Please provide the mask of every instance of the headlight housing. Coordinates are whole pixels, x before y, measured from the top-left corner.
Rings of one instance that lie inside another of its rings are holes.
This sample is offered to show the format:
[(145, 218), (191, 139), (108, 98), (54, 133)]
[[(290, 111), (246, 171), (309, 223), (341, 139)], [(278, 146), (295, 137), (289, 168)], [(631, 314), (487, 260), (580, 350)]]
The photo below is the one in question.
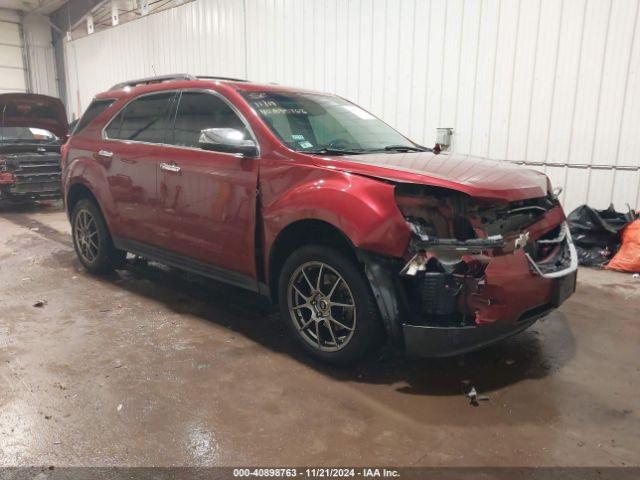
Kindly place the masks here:
[(407, 221), (411, 224), (419, 226), (421, 232), (432, 237), (466, 240), (478, 237), (470, 219), (477, 207), (477, 203), (467, 195), (449, 189), (416, 185), (403, 184), (396, 187), (395, 196), (398, 207)]

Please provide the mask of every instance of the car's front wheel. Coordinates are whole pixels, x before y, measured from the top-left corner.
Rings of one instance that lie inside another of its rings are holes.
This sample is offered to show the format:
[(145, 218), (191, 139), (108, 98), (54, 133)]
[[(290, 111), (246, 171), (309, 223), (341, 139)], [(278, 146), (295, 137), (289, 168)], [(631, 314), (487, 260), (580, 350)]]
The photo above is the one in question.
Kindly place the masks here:
[(318, 359), (332, 364), (344, 364), (353, 362), (363, 357), (380, 345), (383, 333), (379, 312), (366, 278), (356, 262), (337, 250), (319, 245), (309, 245), (298, 249), (287, 259), (280, 275), (279, 290), (279, 302), (283, 317), (292, 329), (295, 336), (305, 349)]
[(74, 207), (71, 218), (73, 243), (77, 256), (84, 267), (91, 273), (105, 272), (122, 266), (127, 253), (114, 247), (105, 221), (100, 210), (94, 202), (88, 199), (81, 199)]

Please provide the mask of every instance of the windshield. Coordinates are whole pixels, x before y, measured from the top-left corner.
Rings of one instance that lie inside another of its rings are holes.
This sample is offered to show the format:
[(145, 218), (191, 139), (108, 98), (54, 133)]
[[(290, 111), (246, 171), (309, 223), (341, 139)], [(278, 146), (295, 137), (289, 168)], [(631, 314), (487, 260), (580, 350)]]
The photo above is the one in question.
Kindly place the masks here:
[(21, 143), (52, 143), (58, 140), (58, 137), (51, 132), (47, 130), (39, 128), (23, 127), (0, 127), (0, 142)]
[(376, 151), (415, 151), (424, 149), (411, 142), (383, 122), (359, 107), (339, 97), (321, 94), (297, 92), (253, 92), (241, 92), (245, 98), (278, 138), (290, 148), (297, 151), (342, 154), (355, 154)]

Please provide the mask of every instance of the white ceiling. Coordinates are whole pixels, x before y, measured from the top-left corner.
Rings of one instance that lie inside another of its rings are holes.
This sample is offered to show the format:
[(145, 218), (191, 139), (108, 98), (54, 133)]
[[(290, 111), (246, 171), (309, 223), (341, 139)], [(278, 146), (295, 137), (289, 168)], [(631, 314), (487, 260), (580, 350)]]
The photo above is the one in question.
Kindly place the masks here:
[(68, 0), (0, 0), (0, 8), (15, 10), (30, 11), (35, 11), (42, 14), (48, 15), (64, 4)]

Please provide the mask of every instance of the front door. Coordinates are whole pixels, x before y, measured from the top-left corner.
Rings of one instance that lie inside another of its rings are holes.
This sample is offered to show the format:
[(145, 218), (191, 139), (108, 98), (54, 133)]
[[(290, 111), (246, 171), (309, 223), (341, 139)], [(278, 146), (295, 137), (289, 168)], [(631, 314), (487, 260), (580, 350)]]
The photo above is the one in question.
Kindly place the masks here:
[(158, 194), (164, 226), (172, 232), (172, 251), (229, 272), (232, 278), (226, 278), (234, 284), (234, 274), (255, 278), (256, 271), (254, 247), (256, 212), (256, 193), (259, 163), (258, 158), (248, 158), (236, 154), (217, 152), (201, 149), (199, 141), (202, 130), (209, 128), (234, 128), (249, 136), (249, 129), (227, 102), (217, 93), (198, 91), (184, 91), (179, 98), (173, 132), (166, 141), (174, 146), (167, 148), (158, 173)]

